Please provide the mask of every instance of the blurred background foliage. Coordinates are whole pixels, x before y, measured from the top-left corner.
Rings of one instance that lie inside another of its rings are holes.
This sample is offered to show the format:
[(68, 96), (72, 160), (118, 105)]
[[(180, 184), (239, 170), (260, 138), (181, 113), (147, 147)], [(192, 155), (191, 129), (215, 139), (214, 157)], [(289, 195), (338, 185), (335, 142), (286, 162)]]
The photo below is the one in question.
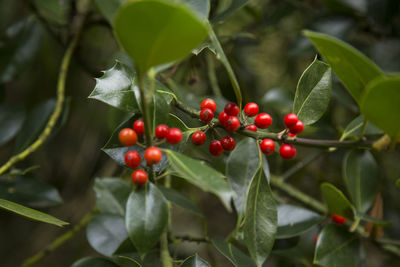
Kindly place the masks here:
[[(291, 109), (298, 79), (314, 58), (317, 52), (301, 32), (304, 28), (330, 34), (348, 42), (364, 53), (387, 72), (400, 72), (400, 2), (395, 0), (253, 0), (223, 22), (218, 22), (214, 27), (237, 76), (243, 92), (244, 102), (254, 101), (261, 105), (263, 111), (271, 113), (275, 121), (273, 130), (280, 130), (283, 117)], [(112, 29), (97, 7), (101, 0), (95, 1), (69, 72), (66, 93), (68, 97), (63, 114), (51, 138), (36, 153), (17, 165), (15, 180), (0, 176), (0, 196), (50, 213), (74, 225), (85, 214), (92, 209), (94, 202), (93, 182), (95, 177), (119, 176), (125, 174), (100, 148), (104, 145), (114, 129), (125, 117), (120, 111), (87, 98), (95, 84), (94, 77), (101, 77), (101, 71), (111, 67), (116, 59), (132, 64), (120, 50), (113, 36)], [(5, 163), (9, 157), (25, 148), (39, 135), (54, 107), (55, 91), (60, 61), (68, 40), (71, 18), (75, 12), (73, 0), (29, 0), (23, 1), (1, 0), (0, 8), (0, 162)], [(221, 95), (216, 98), (221, 103), (227, 100), (234, 101), (234, 96), (225, 68), (205, 49), (197, 56), (193, 55), (180, 63), (178, 68), (165, 71), (163, 75), (171, 75), (176, 84), (177, 95), (195, 108), (205, 96), (213, 95), (219, 86)], [(43, 248), (66, 230), (27, 220), (0, 210), (0, 250), (1, 266), (18, 266), (25, 259)], [(289, 178), (289, 182), (320, 200), (319, 184), (328, 180), (343, 189), (341, 166), (345, 151), (339, 150), (332, 153), (321, 153), (311, 148), (299, 148), (296, 160), (285, 162), (277, 157), (269, 157), (271, 174), (279, 175), (298, 162), (311, 157), (318, 157), (312, 163)], [(328, 111), (318, 123), (305, 129), (304, 136), (318, 139), (339, 138), (346, 125), (359, 114), (357, 105), (336, 78), (333, 85), (333, 96)], [(385, 230), (385, 235), (400, 240), (400, 205), (399, 189), (393, 186), (400, 175), (400, 154), (398, 150), (390, 153), (373, 152), (379, 164), (385, 219), (395, 223)], [(186, 184), (177, 184), (187, 195), (196, 200), (208, 219), (209, 236), (225, 236), (234, 228), (235, 216), (227, 212), (214, 196), (204, 193)], [(68, 266), (79, 257), (97, 254), (87, 243), (85, 231), (81, 231), (72, 239), (42, 260), (37, 266)], [(174, 208), (174, 229), (177, 233), (201, 235), (203, 225), (196, 217), (178, 208)], [(231, 266), (228, 262), (214, 250), (202, 245), (184, 243), (179, 249), (181, 258), (190, 255), (201, 247), (202, 255), (214, 266)], [(318, 228), (300, 237), (278, 241), (275, 248), (288, 248), (298, 243), (307, 257), (312, 257), (313, 245), (312, 239)], [(398, 266), (395, 261), (367, 244), (368, 266)], [(211, 0), (211, 20), (229, 5), (230, 0)], [(265, 266), (294, 266), (290, 260), (272, 255)], [(188, 153), (207, 160), (204, 151), (195, 151), (189, 144)], [(218, 169), (224, 169), (224, 157), (211, 162)], [(214, 67), (218, 85), (212, 83)], [(188, 125), (196, 125), (186, 117)]]

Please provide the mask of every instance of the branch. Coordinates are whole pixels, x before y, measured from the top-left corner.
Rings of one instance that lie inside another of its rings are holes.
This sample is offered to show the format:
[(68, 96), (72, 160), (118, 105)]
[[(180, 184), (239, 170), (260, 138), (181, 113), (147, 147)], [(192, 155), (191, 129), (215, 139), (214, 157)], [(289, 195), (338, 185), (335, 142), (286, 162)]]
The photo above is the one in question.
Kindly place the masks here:
[[(330, 140), (312, 139), (295, 137), (293, 138), (283, 136), (279, 133), (259, 132), (254, 132), (249, 130), (241, 129), (236, 133), (256, 139), (261, 139), (268, 138), (278, 142), (282, 142), (295, 145), (311, 147), (327, 149), (332, 147), (341, 148), (364, 148), (371, 149), (374, 141), (361, 139), (357, 140)], [(199, 111), (190, 107), (179, 101), (175, 99), (175, 106), (180, 110), (184, 112), (190, 116), (194, 118), (199, 118)], [(216, 125), (220, 125), (219, 124), (218, 120), (214, 118), (212, 122)]]

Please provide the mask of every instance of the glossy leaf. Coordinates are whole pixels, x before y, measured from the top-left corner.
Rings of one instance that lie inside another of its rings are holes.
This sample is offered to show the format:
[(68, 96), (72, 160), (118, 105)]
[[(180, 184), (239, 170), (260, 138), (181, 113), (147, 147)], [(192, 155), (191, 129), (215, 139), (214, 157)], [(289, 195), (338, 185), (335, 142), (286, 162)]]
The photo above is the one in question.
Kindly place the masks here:
[(228, 210), (231, 210), (230, 206), (230, 202), (233, 195), (234, 194), (223, 175), (207, 165), (204, 162), (191, 158), (180, 153), (169, 150), (165, 150), (168, 160), (173, 171), (173, 174), (184, 179), (205, 191), (210, 192), (218, 196)]
[(242, 96), (240, 86), (235, 74), (228, 60), (218, 39), (218, 38), (212, 28), (211, 25), (208, 25), (209, 29), (209, 37), (212, 45), (215, 49), (215, 51), (211, 50), (210, 51), (214, 52), (217, 58), (222, 64), (225, 68), (229, 77), (231, 83), (236, 97), (236, 101), (240, 107), (242, 103)]
[(94, 250), (106, 256), (111, 256), (120, 245), (128, 236), (127, 232), (125, 228), (124, 219), (122, 216), (107, 214), (98, 214), (93, 217), (89, 223), (86, 229), (87, 240)]
[(133, 80), (134, 82), (134, 74), (130, 68), (122, 63), (117, 61), (114, 66), (110, 69), (105, 71), (102, 77), (96, 79), (96, 86), (88, 98), (96, 99), (117, 108), (127, 112), (135, 113), (139, 111), (139, 109), (135, 94)]
[(4, 199), (0, 199), (0, 209), (4, 209), (17, 214), (28, 218), (33, 220), (42, 222), (55, 225), (60, 227), (69, 224), (52, 216), (42, 212), (26, 207), (10, 201)]
[(96, 178), (94, 185), (94, 190), (96, 194), (96, 203), (99, 210), (103, 213), (113, 214), (125, 216), (126, 203), (128, 198), (131, 191), (131, 187), (127, 183), (120, 179), (116, 178)]
[(168, 211), (167, 202), (163, 195), (156, 186), (149, 182), (147, 186), (137, 189), (131, 193), (128, 199), (126, 211), (125, 221), (129, 236), (136, 249), (141, 253), (147, 252), (155, 246), (164, 230), (168, 222)]
[(338, 39), (325, 34), (309, 31), (304, 31), (304, 33), (311, 41), (331, 67), (358, 104), (360, 104), (362, 95), (368, 83), (375, 78), (383, 75), (382, 71), (371, 61), (368, 58), (353, 47), (346, 43)]
[(276, 239), (283, 239), (292, 237), (297, 236), (309, 230), (314, 226), (320, 223), (323, 218), (318, 214), (312, 211), (308, 210), (304, 208), (286, 204), (282, 204), (277, 206), (278, 221), (278, 225)]
[(187, 258), (180, 266), (181, 267), (211, 267), (206, 261), (196, 254), (192, 256)]
[(380, 226), (391, 226), (392, 224), (392, 222), (391, 221), (387, 221), (383, 220), (373, 217), (370, 216), (364, 213), (356, 212), (356, 217), (361, 219), (363, 221), (370, 222), (375, 225)]
[(247, 198), (246, 209), (246, 213), (243, 227), (244, 241), (252, 257), (256, 261), (257, 266), (261, 266), (268, 256), (273, 246), (277, 229), (277, 211), (275, 201), (272, 195), (272, 193), (266, 177), (261, 166), (254, 175), (251, 181)]
[(314, 123), (320, 119), (328, 107), (331, 95), (332, 79), (331, 72), (331, 68), (325, 63), (316, 59), (315, 59), (307, 69), (303, 73), (298, 83), (294, 103), (293, 111), (304, 124), (305, 125), (309, 125)]
[(191, 50), (201, 43), (207, 37), (207, 28), (204, 20), (200, 20), (197, 15), (190, 10), (185, 4), (177, 2), (170, 2), (159, 0), (137, 1), (127, 1), (119, 10), (115, 18), (114, 28), (116, 36), (122, 46), (135, 62), (140, 72), (145, 72), (152, 67), (181, 59), (190, 54)]
[(101, 13), (107, 20), (110, 24), (113, 24), (115, 15), (117, 13), (118, 9), (124, 1), (125, 0), (95, 0), (94, 2)]
[(40, 46), (41, 40), (41, 29), (37, 22), (33, 18), (29, 18), (14, 24), (7, 29), (0, 43), (0, 82), (8, 82), (15, 78), (19, 74), (32, 62)]
[[(251, 181), (254, 175), (259, 169), (259, 161), (257, 143), (251, 138), (245, 138), (237, 144), (236, 148), (231, 152), (227, 160), (226, 167), (226, 173), (227, 179), (233, 191), (236, 193), (233, 198), (234, 203), (237, 211), (240, 216), (243, 216), (246, 210), (246, 204), (248, 189)], [(246, 160), (243, 160), (243, 155), (246, 155)], [(262, 159), (266, 162), (266, 158)]]
[(225, 19), (241, 8), (249, 2), (251, 1), (249, 0), (233, 0), (229, 2), (231, 3), (230, 4), (225, 10), (218, 14), (213, 18), (211, 19), (212, 23), (216, 23), (221, 21)]
[(314, 264), (322, 265), (328, 267), (345, 266), (347, 267), (358, 266), (359, 262), (360, 244), (359, 240), (356, 235), (350, 233), (344, 228), (339, 226), (333, 225), (328, 225), (320, 232), (316, 246), (314, 257)]
[(239, 267), (245, 266), (248, 267), (256, 267), (256, 265), (252, 259), (234, 246), (230, 243), (226, 243), (225, 241), (221, 240), (217, 240), (213, 239), (212, 242), (213, 246), (232, 263), (234, 266)]
[(394, 139), (400, 138), (400, 122), (398, 114), (400, 114), (400, 76), (393, 77), (385, 77), (379, 78), (368, 84), (362, 99), (361, 106), (361, 112), (366, 118)]
[(206, 20), (208, 17), (210, 9), (210, 1), (208, 0), (184, 0), (184, 2), (188, 4), (195, 13), (201, 17), (199, 18)]
[(118, 264), (121, 267), (142, 267), (142, 266), (139, 261), (127, 255), (115, 255), (113, 258)]
[(109, 260), (103, 258), (87, 257), (85, 258), (83, 258), (75, 262), (71, 267), (118, 267), (118, 265)]
[(378, 165), (371, 153), (369, 151), (351, 150), (345, 155), (343, 162), (343, 178), (353, 204), (358, 212), (366, 212), (372, 205), (378, 192), (379, 186), (379, 172)]
[(50, 207), (61, 204), (63, 202), (56, 188), (45, 183), (40, 180), (33, 177), (26, 176), (20, 175), (15, 176), (10, 176), (8, 180), (5, 176), (1, 177), (0, 182), (0, 198), (2, 198), (25, 205), (39, 208)]
[(333, 214), (337, 214), (345, 217), (352, 218), (354, 214), (354, 208), (353, 206), (343, 193), (333, 185), (329, 183), (323, 183), (320, 188), (322, 196), (328, 208), (328, 211)]
[[(364, 120), (364, 116), (360, 115), (353, 120), (348, 124), (343, 132), (341, 137), (340, 140), (345, 140), (346, 138), (353, 137), (358, 137), (360, 134), (363, 126)], [(373, 135), (382, 134), (382, 131), (375, 126), (369, 122), (367, 122), (367, 126), (365, 130), (364, 135)]]
[(163, 194), (167, 200), (174, 204), (183, 208), (190, 211), (199, 216), (204, 217), (204, 216), (201, 210), (188, 198), (179, 192), (171, 188), (169, 188), (162, 186), (158, 186), (158, 187)]
[(23, 123), (25, 115), (25, 112), (23, 107), (16, 105), (0, 105), (0, 145), (4, 144), (13, 138), (17, 134), (21, 127)]
[(63, 24), (67, 23), (67, 19), (68, 19), (67, 15), (69, 10), (70, 4), (69, 6), (69, 1), (51, 0), (34, 0), (34, 4), (35, 4), (37, 8), (39, 13), (46, 19), (59, 24)]

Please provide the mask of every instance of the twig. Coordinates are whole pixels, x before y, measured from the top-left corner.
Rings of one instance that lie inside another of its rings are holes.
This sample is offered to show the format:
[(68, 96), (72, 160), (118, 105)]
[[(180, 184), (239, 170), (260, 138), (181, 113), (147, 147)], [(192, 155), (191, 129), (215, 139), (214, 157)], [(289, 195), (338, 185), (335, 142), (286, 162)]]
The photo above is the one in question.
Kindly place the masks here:
[(38, 262), (44, 257), (49, 254), (69, 240), (85, 226), (87, 225), (95, 213), (94, 209), (92, 211), (84, 216), (72, 229), (60, 236), (44, 249), (43, 249), (31, 257), (25, 260), (22, 265), (24, 267), (28, 267)]

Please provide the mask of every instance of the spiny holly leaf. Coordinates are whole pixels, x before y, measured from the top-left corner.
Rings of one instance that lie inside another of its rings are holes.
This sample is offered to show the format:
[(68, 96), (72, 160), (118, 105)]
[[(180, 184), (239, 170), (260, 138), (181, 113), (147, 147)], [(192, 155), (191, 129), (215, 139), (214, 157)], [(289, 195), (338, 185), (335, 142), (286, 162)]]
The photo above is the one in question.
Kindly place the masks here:
[(102, 213), (113, 214), (124, 216), (125, 212), (126, 203), (129, 195), (131, 191), (131, 187), (127, 183), (120, 179), (116, 178), (96, 178), (94, 185), (94, 190), (96, 194), (96, 203), (98, 208)]
[(174, 175), (180, 177), (197, 186), (206, 192), (210, 192), (218, 196), (228, 210), (231, 210), (230, 205), (231, 198), (234, 194), (223, 175), (207, 165), (204, 162), (191, 158), (180, 153), (169, 150), (165, 150)]
[[(361, 115), (357, 117), (347, 125), (341, 136), (340, 140), (345, 140), (346, 138), (359, 136), (361, 132), (363, 125), (364, 121), (364, 117), (365, 116)], [(382, 134), (382, 131), (375, 126), (369, 122), (367, 122), (367, 125), (365, 130), (364, 135), (373, 135)]]
[(39, 208), (50, 207), (58, 205), (63, 203), (62, 199), (57, 190), (57, 189), (52, 186), (47, 184), (36, 178), (28, 176), (20, 175), (15, 176), (10, 176), (8, 180), (4, 175), (0, 179), (0, 198), (2, 198), (19, 203), (21, 204)]
[(125, 0), (95, 0), (94, 2), (101, 13), (107, 20), (110, 24), (113, 24), (115, 15), (117, 13), (118, 9)]
[(399, 118), (400, 110), (400, 76), (396, 76), (394, 77), (382, 77), (376, 79), (367, 85), (361, 103), (361, 112), (365, 117), (395, 140), (400, 139), (400, 122)]
[(383, 72), (370, 60), (368, 58), (353, 47), (346, 43), (334, 37), (325, 34), (309, 31), (304, 31), (304, 33), (311, 41), (330, 66), (359, 105), (361, 104), (361, 98), (367, 84), (375, 78), (383, 75)]
[(168, 211), (167, 202), (162, 193), (158, 190), (156, 186), (149, 182), (147, 185), (137, 189), (130, 194), (127, 204), (126, 211), (125, 221), (129, 236), (136, 249), (141, 253), (147, 252), (155, 246), (164, 230), (168, 222)]
[(298, 83), (294, 103), (293, 111), (306, 126), (314, 123), (319, 120), (326, 110), (330, 100), (332, 83), (331, 68), (325, 63), (316, 59), (315, 59), (307, 69), (303, 73)]
[(224, 10), (220, 13), (215, 16), (215, 17), (211, 19), (211, 22), (214, 24), (219, 22), (225, 19), (234, 13), (248, 3), (251, 0), (232, 0), (231, 2), (230, 0), (230, 5)]
[(184, 2), (188, 4), (193, 11), (198, 15), (199, 15), (201, 19), (206, 20), (208, 17), (210, 9), (210, 1), (208, 0), (184, 0)]
[(244, 240), (250, 254), (258, 266), (262, 265), (268, 256), (273, 246), (277, 229), (277, 211), (275, 201), (273, 198), (271, 190), (266, 177), (261, 166), (254, 175), (250, 184), (249, 190), (247, 198), (245, 219), (243, 228)]
[(46, 223), (55, 225), (60, 227), (69, 224), (52, 216), (42, 212), (32, 209), (4, 199), (0, 199), (0, 208), (4, 209), (17, 214), (28, 218), (34, 220)]
[(174, 204), (194, 213), (195, 214), (201, 217), (204, 217), (202, 211), (193, 203), (194, 202), (179, 192), (171, 188), (164, 187), (159, 185), (158, 187), (163, 194), (167, 200)]
[(239, 267), (245, 266), (248, 267), (256, 267), (256, 266), (253, 260), (248, 256), (234, 246), (230, 243), (226, 243), (226, 242), (222, 240), (218, 240), (212, 239), (212, 243), (216, 249), (230, 261), (234, 266)]
[(98, 214), (93, 217), (87, 226), (86, 231), (87, 239), (90, 245), (98, 252), (106, 256), (111, 256), (120, 245), (128, 236), (125, 226), (123, 217), (118, 215), (104, 214)]
[(196, 254), (186, 259), (180, 266), (181, 267), (211, 267), (207, 262)]
[(139, 112), (139, 109), (134, 90), (134, 73), (129, 67), (118, 61), (114, 65), (111, 69), (105, 71), (102, 77), (96, 79), (96, 86), (88, 98), (96, 99), (117, 108), (127, 112), (135, 113)]
[(276, 238), (281, 239), (297, 236), (309, 230), (314, 226), (320, 223), (323, 218), (318, 214), (314, 212), (301, 207), (286, 204), (282, 204), (277, 206), (278, 220), (278, 226)]
[(137, 1), (128, 1), (123, 4), (116, 15), (115, 19), (114, 28), (116, 36), (122, 46), (135, 62), (140, 72), (144, 72), (152, 67), (181, 59), (190, 54), (191, 50), (198, 46), (207, 37), (207, 28), (205, 22), (185, 4), (178, 2), (171, 2), (159, 0), (139, 0)]
[(25, 111), (23, 107), (13, 104), (8, 105), (0, 105), (0, 145), (4, 144), (13, 138), (18, 132), (22, 126), (25, 116)]
[(322, 196), (328, 208), (328, 211), (333, 214), (337, 214), (345, 217), (352, 218), (353, 218), (354, 214), (354, 208), (353, 206), (343, 193), (333, 185), (329, 183), (323, 183), (320, 188)]
[(320, 232), (316, 246), (314, 257), (314, 264), (322, 265), (328, 267), (346, 266), (350, 267), (354, 267), (358, 266), (360, 257), (360, 244), (359, 240), (356, 235), (350, 233), (344, 228), (339, 226), (333, 225), (328, 225)]
[(378, 192), (379, 182), (379, 172), (378, 165), (371, 153), (369, 151), (351, 150), (345, 155), (343, 162), (343, 178), (353, 204), (355, 206), (356, 210), (364, 213), (367, 212), (373, 203)]

